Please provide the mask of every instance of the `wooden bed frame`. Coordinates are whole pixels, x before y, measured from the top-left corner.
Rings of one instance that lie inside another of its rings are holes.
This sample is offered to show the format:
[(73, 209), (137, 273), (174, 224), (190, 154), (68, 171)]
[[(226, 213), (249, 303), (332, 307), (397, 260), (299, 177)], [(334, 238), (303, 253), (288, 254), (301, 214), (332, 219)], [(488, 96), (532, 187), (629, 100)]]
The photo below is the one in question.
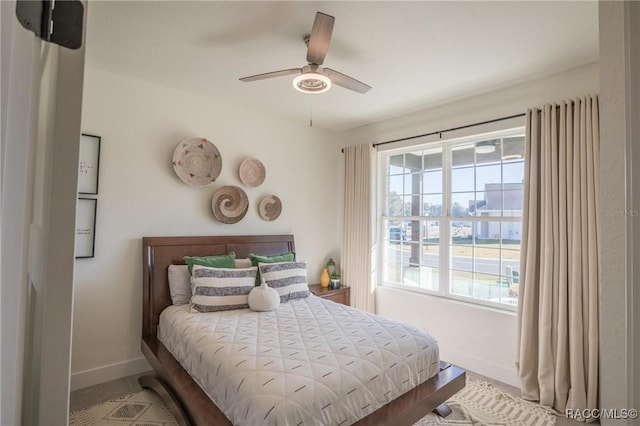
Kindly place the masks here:
[[(223, 255), (234, 251), (238, 258), (246, 258), (249, 253), (273, 255), (295, 250), (293, 235), (264, 235), (260, 236), (199, 236), (177, 237), (143, 237), (143, 316), (141, 349), (156, 374), (141, 377), (139, 381), (142, 386), (153, 390), (165, 401), (180, 425), (232, 425), (227, 418), (181, 366), (162, 343), (157, 340), (157, 329), (160, 313), (171, 304), (167, 272), (170, 264), (184, 264), (183, 256)], [(465, 386), (465, 371), (453, 366), (441, 366), (440, 373), (354, 424), (359, 426), (378, 425), (409, 426), (434, 410), (445, 416), (448, 408), (443, 402)]]

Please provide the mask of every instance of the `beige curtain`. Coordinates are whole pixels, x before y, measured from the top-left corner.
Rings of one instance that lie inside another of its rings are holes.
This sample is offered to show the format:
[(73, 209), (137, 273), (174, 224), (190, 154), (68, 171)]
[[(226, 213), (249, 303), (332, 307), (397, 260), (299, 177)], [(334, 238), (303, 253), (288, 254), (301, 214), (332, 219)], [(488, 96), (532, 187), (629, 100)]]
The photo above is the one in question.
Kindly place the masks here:
[(546, 105), (541, 111), (536, 109), (527, 111), (526, 118), (525, 185), (518, 322), (518, 338), (517, 365), (521, 381), (523, 397), (564, 412), (566, 408), (576, 409), (597, 408), (598, 400), (598, 231), (597, 227), (599, 167), (599, 126), (597, 97), (587, 97), (556, 105)]
[(373, 217), (372, 211), (374, 207), (372, 191), (374, 174), (375, 150), (370, 144), (344, 148), (344, 228), (342, 258), (342, 266), (343, 282), (351, 287), (351, 306), (370, 312), (375, 312), (375, 301), (374, 296), (375, 284), (372, 267), (376, 263), (371, 261), (374, 256)]

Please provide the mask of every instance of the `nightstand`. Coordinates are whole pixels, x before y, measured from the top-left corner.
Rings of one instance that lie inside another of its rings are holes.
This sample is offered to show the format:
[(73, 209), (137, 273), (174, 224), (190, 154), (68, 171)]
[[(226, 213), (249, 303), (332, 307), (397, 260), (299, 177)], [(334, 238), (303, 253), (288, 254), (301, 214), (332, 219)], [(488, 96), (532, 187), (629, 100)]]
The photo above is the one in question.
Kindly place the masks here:
[(324, 288), (319, 284), (310, 284), (309, 287), (310, 291), (316, 296), (346, 305), (350, 305), (350, 287), (346, 286), (342, 286), (337, 289), (331, 289), (328, 287)]

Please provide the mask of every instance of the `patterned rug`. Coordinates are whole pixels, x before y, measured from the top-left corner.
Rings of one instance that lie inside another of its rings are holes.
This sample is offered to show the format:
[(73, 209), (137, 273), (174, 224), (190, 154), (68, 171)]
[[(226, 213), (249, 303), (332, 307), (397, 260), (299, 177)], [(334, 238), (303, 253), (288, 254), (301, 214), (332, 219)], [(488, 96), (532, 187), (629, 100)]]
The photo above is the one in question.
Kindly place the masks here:
[(176, 426), (177, 424), (167, 407), (153, 391), (144, 390), (115, 399), (90, 407), (71, 412), (69, 418), (69, 426), (159, 426), (164, 425)]
[[(555, 416), (551, 410), (504, 393), (487, 383), (467, 379), (466, 387), (447, 401), (453, 412), (445, 418), (432, 414), (426, 416), (413, 426), (459, 426), (463, 425), (482, 426), (555, 426)], [(144, 426), (177, 425), (165, 404), (151, 391), (144, 390), (139, 392), (90, 407), (72, 412), (69, 419), (69, 426)]]
[(502, 392), (487, 382), (467, 380), (466, 386), (446, 402), (454, 412), (444, 418), (434, 414), (429, 414), (415, 424), (414, 426), (430, 426), (434, 425), (447, 426), (472, 425), (477, 426), (554, 426), (556, 422), (556, 417), (553, 411), (538, 405)]

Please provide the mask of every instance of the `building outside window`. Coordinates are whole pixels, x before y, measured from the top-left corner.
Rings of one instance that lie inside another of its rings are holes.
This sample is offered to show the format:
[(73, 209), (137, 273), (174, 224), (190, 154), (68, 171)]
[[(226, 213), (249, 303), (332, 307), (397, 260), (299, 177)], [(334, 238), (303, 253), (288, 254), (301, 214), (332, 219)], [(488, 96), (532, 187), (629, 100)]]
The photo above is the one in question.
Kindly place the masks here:
[(394, 286), (506, 309), (516, 309), (519, 288), (521, 231), (524, 182), (524, 129), (516, 129), (490, 135), (433, 143), (379, 153), (381, 203), (379, 221), (382, 248), (380, 258), (380, 285)]

